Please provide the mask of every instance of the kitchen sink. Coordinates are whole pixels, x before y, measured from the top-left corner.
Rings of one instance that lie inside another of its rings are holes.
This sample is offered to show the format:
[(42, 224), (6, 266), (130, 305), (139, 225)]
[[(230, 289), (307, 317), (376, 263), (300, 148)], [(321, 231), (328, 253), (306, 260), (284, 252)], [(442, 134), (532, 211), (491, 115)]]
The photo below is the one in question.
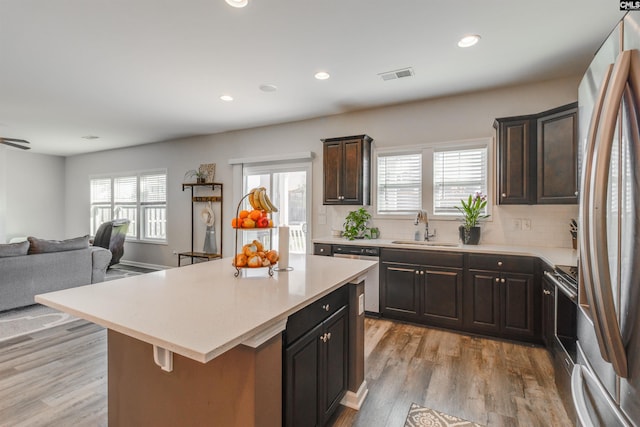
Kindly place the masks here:
[(393, 244), (414, 245), (434, 247), (458, 247), (459, 245), (458, 243), (444, 242), (425, 241), (403, 240), (397, 240), (390, 242)]

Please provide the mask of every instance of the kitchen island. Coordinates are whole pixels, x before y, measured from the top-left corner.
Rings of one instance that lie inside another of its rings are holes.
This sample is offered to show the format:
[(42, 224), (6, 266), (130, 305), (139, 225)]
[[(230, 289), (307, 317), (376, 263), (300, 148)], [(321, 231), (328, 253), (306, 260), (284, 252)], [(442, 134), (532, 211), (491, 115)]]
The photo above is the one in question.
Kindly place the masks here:
[(369, 261), (359, 261), (304, 255), (290, 259), (293, 271), (276, 273), (270, 278), (265, 269), (247, 269), (236, 279), (230, 258), (35, 296), (36, 301), (108, 328), (109, 408), (109, 425), (175, 425), (274, 426), (282, 424), (282, 334), (289, 316), (345, 285), (349, 284), (349, 383), (345, 402), (357, 408), (367, 394), (364, 380), (363, 315), (360, 302), (364, 287), (360, 279), (377, 263)]

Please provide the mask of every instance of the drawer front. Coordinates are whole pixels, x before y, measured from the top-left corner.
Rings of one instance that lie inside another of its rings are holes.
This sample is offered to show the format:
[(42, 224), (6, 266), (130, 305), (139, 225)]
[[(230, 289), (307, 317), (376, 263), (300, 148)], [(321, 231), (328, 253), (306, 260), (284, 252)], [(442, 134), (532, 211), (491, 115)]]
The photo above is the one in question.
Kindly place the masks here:
[(330, 244), (325, 244), (315, 243), (314, 246), (314, 255), (332, 256), (332, 245)]
[(453, 267), (462, 268), (464, 264), (464, 253), (444, 252), (437, 250), (403, 250), (382, 248), (381, 253), (381, 260), (387, 262), (393, 262), (444, 267)]
[(329, 317), (336, 312), (342, 307), (348, 304), (348, 285), (345, 285), (328, 295), (289, 316), (287, 323), (285, 337), (285, 345), (288, 346), (314, 327)]
[(530, 257), (522, 257), (520, 256), (476, 254), (469, 254), (469, 268), (478, 270), (506, 271), (527, 274), (533, 274), (535, 267), (535, 259)]

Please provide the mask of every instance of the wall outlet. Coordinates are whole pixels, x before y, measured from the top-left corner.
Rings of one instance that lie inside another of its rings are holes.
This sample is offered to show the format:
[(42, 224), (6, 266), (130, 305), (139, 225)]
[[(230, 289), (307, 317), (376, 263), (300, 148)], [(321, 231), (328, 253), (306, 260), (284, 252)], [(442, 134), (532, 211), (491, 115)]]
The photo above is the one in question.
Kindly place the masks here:
[(175, 250), (172, 250), (172, 254), (177, 256), (178, 253), (177, 250), (173, 249)]
[(513, 230), (521, 230), (522, 228), (522, 221), (519, 219), (514, 219), (513, 222)]
[(522, 222), (522, 229), (525, 231), (531, 231), (532, 228), (531, 219), (523, 219)]

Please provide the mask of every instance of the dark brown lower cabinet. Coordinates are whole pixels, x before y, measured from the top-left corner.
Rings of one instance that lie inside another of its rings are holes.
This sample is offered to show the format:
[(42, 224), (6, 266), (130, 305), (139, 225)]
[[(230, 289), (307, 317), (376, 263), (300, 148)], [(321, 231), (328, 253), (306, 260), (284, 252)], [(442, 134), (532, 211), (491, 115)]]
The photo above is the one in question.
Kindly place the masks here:
[(528, 341), (537, 341), (535, 288), (534, 275), (491, 271), (469, 270), (465, 290), (465, 329), (475, 332), (507, 338)]
[(339, 404), (347, 389), (348, 359), (348, 306), (344, 305), (328, 318), (286, 347), (284, 360), (285, 366), (285, 426), (306, 427), (323, 426), (331, 416)]
[(435, 326), (458, 328), (462, 327), (462, 291), (463, 279), (462, 258), (454, 255), (450, 263), (459, 263), (461, 267), (456, 268), (393, 262), (381, 262), (381, 298), (382, 316), (390, 318), (412, 321)]
[(542, 282), (542, 323), (541, 336), (543, 342), (547, 348), (551, 348), (554, 342), (554, 336), (556, 306), (555, 301), (555, 286), (550, 281), (543, 277)]

